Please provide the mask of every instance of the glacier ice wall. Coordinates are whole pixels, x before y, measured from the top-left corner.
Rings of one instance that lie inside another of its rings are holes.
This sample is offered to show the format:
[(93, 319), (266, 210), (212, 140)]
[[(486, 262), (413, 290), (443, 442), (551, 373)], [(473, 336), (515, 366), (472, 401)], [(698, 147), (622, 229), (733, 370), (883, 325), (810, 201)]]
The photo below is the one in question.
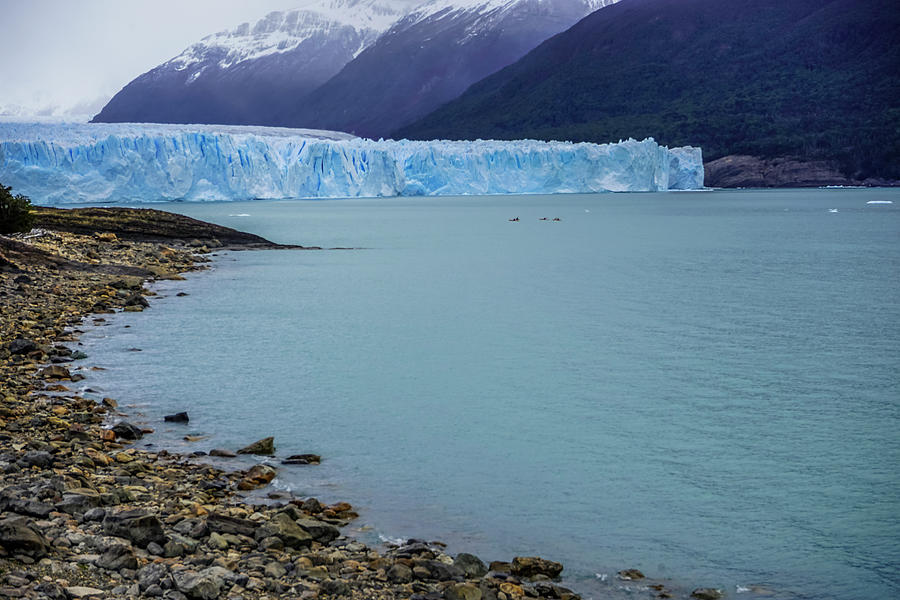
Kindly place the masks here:
[(270, 199), (436, 195), (514, 194), (622, 191), (655, 191), (703, 187), (703, 169), (700, 148), (667, 149), (651, 139), (604, 144), (522, 141), (374, 141), (334, 132), (229, 126), (94, 124), (0, 123), (0, 181), (41, 204)]

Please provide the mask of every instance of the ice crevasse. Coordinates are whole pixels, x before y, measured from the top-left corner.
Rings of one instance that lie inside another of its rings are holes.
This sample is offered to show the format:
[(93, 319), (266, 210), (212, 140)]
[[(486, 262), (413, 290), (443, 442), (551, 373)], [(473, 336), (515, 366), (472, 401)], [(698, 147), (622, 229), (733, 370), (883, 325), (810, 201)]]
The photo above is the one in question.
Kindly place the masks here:
[(185, 125), (0, 123), (0, 181), (39, 204), (227, 200), (440, 195), (585, 193), (611, 191), (659, 191), (703, 188), (702, 150), (690, 147), (668, 149), (651, 139), (602, 144), (533, 141), (449, 141), (367, 140), (336, 132), (253, 127)]

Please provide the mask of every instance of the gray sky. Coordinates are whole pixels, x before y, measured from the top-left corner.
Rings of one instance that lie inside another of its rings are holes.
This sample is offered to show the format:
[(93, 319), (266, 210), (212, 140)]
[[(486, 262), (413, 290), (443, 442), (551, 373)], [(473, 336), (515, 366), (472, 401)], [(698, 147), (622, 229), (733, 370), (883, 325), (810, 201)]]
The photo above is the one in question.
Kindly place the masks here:
[[(43, 113), (83, 115), (96, 113), (110, 97), (136, 76), (175, 56), (188, 46), (206, 35), (259, 19), (272, 10), (288, 9), (307, 4), (311, 0), (0, 0), (0, 115), (18, 112), (26, 117)], [(413, 0), (387, 0), (399, 4), (409, 4)]]

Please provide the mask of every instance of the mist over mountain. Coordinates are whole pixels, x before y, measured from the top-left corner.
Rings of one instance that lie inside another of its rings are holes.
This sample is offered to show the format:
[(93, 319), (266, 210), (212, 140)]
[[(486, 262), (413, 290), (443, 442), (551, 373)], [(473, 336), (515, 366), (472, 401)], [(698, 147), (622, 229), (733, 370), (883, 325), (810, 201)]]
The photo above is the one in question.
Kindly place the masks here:
[(426, 114), (462, 93), (468, 86), (523, 56), (547, 37), (563, 31), (591, 11), (618, 0), (434, 0), (404, 12), (386, 0), (325, 0), (296, 10), (271, 13), (259, 22), (209, 36), (174, 58), (135, 79), (113, 97), (93, 121), (270, 125), (335, 129), (373, 137), (387, 136), (390, 132)]
[(271, 13), (252, 25), (246, 23), (234, 29), (208, 36), (172, 59), (136, 78), (115, 95), (95, 118), (94, 122), (137, 122), (239, 124), (273, 124), (304, 97), (338, 72), (343, 66), (376, 40), (402, 13), (393, 3), (374, 0), (322, 0), (300, 9)]
[(519, 61), (471, 87), (463, 95), (415, 123), (393, 133), (411, 139), (524, 138), (602, 141), (651, 136), (664, 145), (701, 145), (706, 160), (738, 154), (766, 157), (793, 156), (808, 160), (832, 160), (847, 176), (857, 179), (875, 176), (900, 179), (900, 14), (895, 0), (627, 0), (592, 14), (567, 31), (548, 40)]
[(369, 137), (386, 137), (397, 128), (413, 121), (459, 95), (472, 84), (517, 60), (542, 41), (568, 28), (589, 13), (616, 0), (435, 0), (416, 9), (401, 19), (374, 43), (294, 110), (285, 114), (280, 124), (295, 126), (309, 126), (346, 131)]

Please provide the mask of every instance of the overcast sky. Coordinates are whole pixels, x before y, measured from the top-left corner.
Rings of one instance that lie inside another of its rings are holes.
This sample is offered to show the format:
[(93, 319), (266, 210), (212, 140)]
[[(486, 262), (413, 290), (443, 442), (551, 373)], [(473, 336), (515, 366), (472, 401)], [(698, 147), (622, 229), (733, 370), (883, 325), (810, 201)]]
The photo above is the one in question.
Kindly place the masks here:
[[(29, 116), (44, 113), (95, 114), (108, 99), (132, 79), (178, 54), (189, 45), (207, 35), (261, 18), (270, 11), (297, 7), (316, 0), (0, 0), (0, 115), (18, 110)], [(396, 4), (407, 5), (413, 0), (387, 0)]]

